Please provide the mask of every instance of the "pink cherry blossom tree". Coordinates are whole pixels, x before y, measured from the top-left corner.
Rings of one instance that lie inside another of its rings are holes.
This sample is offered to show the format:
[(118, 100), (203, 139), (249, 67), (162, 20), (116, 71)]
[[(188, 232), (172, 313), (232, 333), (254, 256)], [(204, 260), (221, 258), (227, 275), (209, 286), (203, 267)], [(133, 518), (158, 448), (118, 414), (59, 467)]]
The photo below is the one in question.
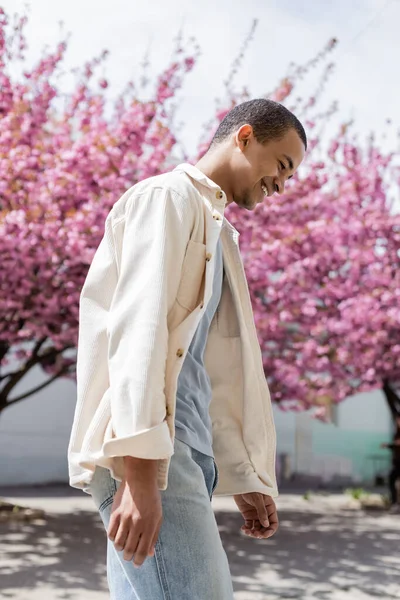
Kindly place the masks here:
[[(0, 368), (0, 412), (44, 388), (59, 377), (74, 377), (78, 324), (79, 295), (90, 263), (102, 236), (105, 218), (115, 200), (135, 182), (166, 170), (176, 141), (171, 126), (174, 108), (172, 101), (186, 74), (194, 65), (197, 49), (193, 47), (191, 54), (184, 53), (178, 41), (175, 60), (157, 79), (151, 100), (141, 101), (131, 81), (116, 100), (109, 115), (104, 91), (108, 84), (104, 78), (95, 80), (98, 69), (108, 53), (87, 63), (81, 71), (75, 71), (76, 85), (72, 94), (63, 94), (59, 82), (67, 43), (63, 40), (54, 51), (45, 53), (34, 68), (23, 70), (21, 78), (15, 77), (15, 64), (25, 65), (26, 38), (23, 31), (28, 18), (16, 16), (13, 23), (0, 7)], [(36, 387), (18, 395), (14, 393), (16, 387), (38, 365), (43, 370), (44, 380)]]
[(356, 392), (382, 388), (385, 382), (400, 381), (400, 280), (399, 261), (400, 239), (400, 215), (394, 212), (389, 203), (389, 173), (396, 182), (395, 168), (391, 168), (392, 156), (383, 156), (371, 142), (370, 148), (361, 149), (341, 136), (332, 145), (325, 162), (310, 160), (301, 176), (282, 197), (269, 199), (256, 214), (244, 218), (233, 211), (232, 219), (242, 231), (241, 246), (245, 257), (257, 328), (263, 352), (265, 370), (274, 399), (285, 408), (308, 408), (313, 405), (320, 406), (319, 416), (323, 416), (330, 405)]
[[(337, 42), (333, 38), (319, 54), (303, 67), (292, 64), (288, 74), (268, 97), (287, 105), (305, 123), (309, 139), (309, 151), (304, 165), (282, 196), (269, 198), (254, 213), (245, 213), (236, 207), (228, 209), (228, 217), (241, 233), (240, 243), (246, 269), (259, 339), (262, 348), (265, 371), (274, 401), (283, 409), (302, 410), (315, 407), (314, 415), (321, 419), (328, 419), (332, 405), (357, 392), (383, 389), (393, 415), (400, 414), (400, 399), (395, 390), (400, 384), (400, 214), (393, 202), (393, 195), (399, 191), (398, 153), (384, 153), (372, 134), (363, 144), (352, 133), (351, 124), (341, 124), (331, 143), (321, 133), (327, 120), (337, 111), (337, 103), (320, 114), (314, 110), (333, 68), (332, 62), (326, 65), (315, 92), (307, 98), (293, 98), (298, 80), (324, 61)], [(238, 98), (230, 89), (231, 103), (219, 111), (212, 132)], [(201, 153), (208, 146), (203, 143)]]
[[(33, 69), (25, 69), (21, 78), (12, 77), (11, 63), (24, 64), (26, 16), (11, 24), (5, 12), (0, 10), (0, 271), (0, 412), (43, 388), (59, 377), (75, 377), (75, 351), (77, 340), (79, 294), (94, 252), (102, 237), (105, 218), (115, 200), (136, 181), (164, 171), (182, 158), (174, 131), (174, 100), (187, 72), (194, 67), (198, 49), (184, 53), (178, 41), (175, 61), (157, 78), (152, 99), (141, 101), (139, 90), (131, 81), (108, 111), (106, 98), (107, 80), (97, 75), (99, 65), (107, 58), (105, 53), (76, 72), (76, 85), (72, 94), (63, 94), (59, 83), (67, 42), (62, 41), (53, 53), (46, 53)], [(390, 206), (389, 184), (398, 181), (393, 154), (384, 155), (373, 138), (364, 146), (351, 137), (351, 129), (344, 125), (326, 152), (321, 130), (337, 106), (319, 113), (315, 107), (333, 66), (327, 63), (314, 93), (307, 98), (294, 98), (297, 82), (325, 61), (335, 44), (335, 39), (305, 66), (292, 65), (276, 89), (265, 95), (284, 103), (304, 120), (311, 138), (306, 164), (282, 197), (270, 199), (252, 215), (230, 208), (228, 216), (241, 232), (241, 247), (245, 262), (265, 366), (274, 399), (284, 408), (302, 409), (318, 405), (320, 418), (326, 414), (327, 407), (357, 390), (378, 388), (398, 381), (399, 337), (398, 286), (399, 219)], [(204, 151), (216, 126), (234, 104), (249, 97), (247, 91), (233, 91), (232, 82), (254, 31), (253, 27), (227, 77), (227, 98), (219, 104), (198, 152)], [(44, 371), (43, 383), (17, 396), (14, 389), (38, 365)]]
[(399, 176), (395, 153), (382, 153), (372, 136), (364, 146), (351, 139), (347, 127), (342, 127), (323, 158), (319, 156), (317, 139), (311, 139), (311, 149), (306, 165), (280, 198), (272, 197), (254, 214), (244, 214), (233, 208), (229, 217), (241, 232), (241, 249), (245, 260), (258, 334), (263, 352), (265, 372), (271, 388), (272, 397), (285, 409), (301, 410), (316, 406), (315, 414), (320, 418), (328, 418), (331, 406), (356, 392), (383, 389), (391, 408), (400, 377), (400, 213), (392, 203), (393, 186), (398, 193)]

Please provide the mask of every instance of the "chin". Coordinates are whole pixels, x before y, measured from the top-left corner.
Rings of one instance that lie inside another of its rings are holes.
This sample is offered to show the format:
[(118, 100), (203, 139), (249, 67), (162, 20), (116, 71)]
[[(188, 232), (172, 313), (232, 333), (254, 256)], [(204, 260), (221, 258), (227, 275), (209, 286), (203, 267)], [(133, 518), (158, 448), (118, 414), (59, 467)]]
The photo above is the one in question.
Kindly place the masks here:
[(248, 210), (253, 211), (259, 206), (260, 202), (259, 200), (253, 200), (251, 204), (248, 205)]
[(258, 203), (258, 201), (248, 196), (243, 197), (238, 199), (234, 199), (235, 203), (240, 207), (250, 211), (253, 211), (256, 207)]

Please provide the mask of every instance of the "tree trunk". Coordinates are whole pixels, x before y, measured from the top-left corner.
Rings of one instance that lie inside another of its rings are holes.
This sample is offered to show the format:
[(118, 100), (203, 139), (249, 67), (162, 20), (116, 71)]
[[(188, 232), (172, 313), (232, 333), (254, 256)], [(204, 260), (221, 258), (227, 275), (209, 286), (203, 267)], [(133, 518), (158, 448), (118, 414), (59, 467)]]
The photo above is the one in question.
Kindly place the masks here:
[(382, 390), (384, 393), (394, 422), (400, 415), (400, 398), (397, 392), (393, 389), (388, 380), (384, 380)]

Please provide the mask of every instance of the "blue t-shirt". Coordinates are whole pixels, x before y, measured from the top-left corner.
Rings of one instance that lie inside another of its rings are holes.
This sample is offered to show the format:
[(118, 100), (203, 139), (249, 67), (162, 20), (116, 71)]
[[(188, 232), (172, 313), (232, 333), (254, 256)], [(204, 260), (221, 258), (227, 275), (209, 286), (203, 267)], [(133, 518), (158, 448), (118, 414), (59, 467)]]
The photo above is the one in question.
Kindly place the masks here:
[(200, 452), (209, 456), (213, 456), (211, 419), (209, 413), (209, 409), (212, 393), (210, 380), (204, 365), (204, 353), (208, 337), (208, 332), (221, 298), (223, 277), (223, 264), (221, 240), (219, 238), (214, 257), (215, 265), (212, 295), (197, 328), (182, 367), (178, 380), (176, 400), (176, 415), (175, 419), (176, 433), (176, 438)]

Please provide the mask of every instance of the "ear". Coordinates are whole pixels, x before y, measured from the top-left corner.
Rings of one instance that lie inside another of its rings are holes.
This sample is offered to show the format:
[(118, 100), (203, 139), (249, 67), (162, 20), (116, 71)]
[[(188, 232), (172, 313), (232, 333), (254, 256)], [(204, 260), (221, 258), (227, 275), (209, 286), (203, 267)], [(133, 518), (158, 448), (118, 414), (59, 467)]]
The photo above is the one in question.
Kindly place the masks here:
[(236, 143), (241, 150), (243, 150), (248, 146), (253, 135), (253, 129), (251, 125), (246, 124), (240, 127), (236, 134)]

